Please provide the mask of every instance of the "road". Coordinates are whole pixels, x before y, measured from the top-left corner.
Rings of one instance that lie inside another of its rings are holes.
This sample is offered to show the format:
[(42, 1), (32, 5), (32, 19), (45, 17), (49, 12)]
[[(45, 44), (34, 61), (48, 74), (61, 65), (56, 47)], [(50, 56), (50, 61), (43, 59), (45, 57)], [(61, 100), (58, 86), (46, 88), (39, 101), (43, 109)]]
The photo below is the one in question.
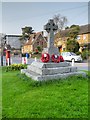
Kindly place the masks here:
[[(75, 66), (79, 69), (77, 70), (88, 70), (86, 71), (90, 70), (90, 62), (84, 61), (86, 62), (79, 63), (75, 63), (74, 66)], [(11, 60), (12, 64), (16, 63), (17, 64), (22, 63), (22, 58), (20, 57), (11, 57)], [(33, 58), (29, 58), (28, 60), (28, 64), (30, 64), (35, 60)], [(3, 58), (4, 62), (4, 66), (6, 63), (5, 57), (3, 57)], [(0, 58), (0, 67), (1, 65), (1, 56)]]
[(90, 68), (89, 63), (75, 63), (75, 65), (78, 69), (79, 70), (84, 70), (88, 71), (89, 70), (90, 72)]
[[(22, 58), (20, 57), (11, 57), (11, 64), (17, 64), (22, 63)], [(28, 64), (31, 64), (34, 60), (35, 59), (32, 58), (28, 59)], [(4, 67), (6, 64), (6, 60), (4, 55), (3, 60)], [(0, 67), (1, 65), (1, 56), (0, 58)]]

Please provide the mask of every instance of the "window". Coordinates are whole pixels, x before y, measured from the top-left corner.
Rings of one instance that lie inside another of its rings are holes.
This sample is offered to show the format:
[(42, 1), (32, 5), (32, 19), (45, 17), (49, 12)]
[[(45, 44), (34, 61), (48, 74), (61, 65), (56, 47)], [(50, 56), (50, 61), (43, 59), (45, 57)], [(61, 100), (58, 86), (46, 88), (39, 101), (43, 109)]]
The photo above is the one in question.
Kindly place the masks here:
[(37, 45), (39, 45), (39, 42), (37, 42)]
[(83, 40), (87, 39), (86, 38), (86, 35), (83, 35)]
[(77, 36), (77, 40), (80, 40), (80, 36)]

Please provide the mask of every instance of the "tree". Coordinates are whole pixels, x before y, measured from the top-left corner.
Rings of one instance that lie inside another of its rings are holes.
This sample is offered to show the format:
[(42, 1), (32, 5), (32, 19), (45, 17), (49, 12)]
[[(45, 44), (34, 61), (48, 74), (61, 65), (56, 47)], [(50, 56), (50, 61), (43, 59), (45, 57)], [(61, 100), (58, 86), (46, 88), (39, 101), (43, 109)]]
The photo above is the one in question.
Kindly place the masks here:
[(66, 17), (64, 16), (59, 15), (61, 14), (56, 14), (58, 15), (54, 15), (53, 19), (55, 23), (58, 27), (58, 31), (61, 31), (66, 25), (68, 21)]
[(66, 48), (68, 51), (75, 52), (75, 53), (78, 52), (79, 48), (80, 48), (79, 44), (76, 40), (77, 36), (79, 32), (79, 26), (77, 25), (73, 25), (69, 28), (71, 28), (68, 34), (68, 39), (66, 44)]
[(78, 52), (78, 51), (80, 47), (78, 42), (74, 39), (68, 39), (66, 45), (66, 49), (71, 52), (75, 52), (74, 53)]
[(74, 25), (74, 24), (69, 27), (72, 28), (79, 27), (79, 25)]
[(32, 27), (27, 27), (27, 26), (24, 28), (22, 28), (22, 34), (25, 35), (25, 34), (28, 35), (32, 34), (34, 30), (32, 30)]
[(20, 39), (20, 40), (23, 45), (26, 41), (27, 40), (30, 38), (31, 34), (33, 34), (34, 29), (33, 31), (32, 27), (27, 27), (26, 25), (23, 29), (22, 27), (22, 35)]
[(72, 25), (70, 28), (70, 30), (68, 34), (68, 37), (72, 39), (73, 37), (75, 40), (78, 34), (80, 29), (78, 25)]
[(70, 28), (68, 27), (68, 25), (66, 28), (65, 26), (65, 30)]

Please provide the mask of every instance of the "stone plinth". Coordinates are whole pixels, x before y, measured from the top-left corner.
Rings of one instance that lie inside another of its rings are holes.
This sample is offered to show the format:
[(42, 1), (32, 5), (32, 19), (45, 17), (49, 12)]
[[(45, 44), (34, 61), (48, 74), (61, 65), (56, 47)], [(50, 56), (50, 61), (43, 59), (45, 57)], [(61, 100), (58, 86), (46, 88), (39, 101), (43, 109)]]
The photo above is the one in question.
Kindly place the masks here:
[(77, 67), (73, 67), (69, 64), (71, 63), (64, 62), (56, 63), (48, 63), (36, 62), (32, 62), (32, 64), (30, 65), (28, 65), (27, 69), (23, 69), (22, 68), (21, 73), (25, 73), (28, 77), (30, 77), (35, 80), (39, 81), (48, 80), (61, 78), (65, 78), (72, 75), (76, 75), (80, 74), (84, 76), (85, 76), (85, 73), (83, 72), (79, 72), (77, 71)]

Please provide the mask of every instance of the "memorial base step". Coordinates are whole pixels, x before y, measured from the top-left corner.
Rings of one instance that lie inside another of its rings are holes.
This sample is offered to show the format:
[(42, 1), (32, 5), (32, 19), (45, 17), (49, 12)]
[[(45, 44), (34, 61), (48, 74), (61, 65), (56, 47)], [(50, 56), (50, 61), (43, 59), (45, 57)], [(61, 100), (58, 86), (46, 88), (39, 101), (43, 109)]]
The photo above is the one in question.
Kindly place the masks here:
[(26, 74), (27, 76), (32, 78), (34, 80), (40, 81), (38, 80), (42, 81), (43, 80), (48, 80), (61, 78), (65, 78), (72, 75), (76, 75), (80, 74), (84, 76), (85, 76), (85, 73), (83, 72), (79, 72), (77, 71), (77, 67), (72, 67), (70, 63), (66, 62), (55, 63), (49, 62), (51, 63), (43, 63), (39, 61), (36, 61), (32, 62), (29, 66), (28, 64), (27, 69), (22, 69), (21, 72), (22, 73)]
[(31, 78), (34, 80), (38, 81), (49, 80), (55, 80), (53, 79), (57, 80), (55, 79), (61, 79), (66, 78), (70, 76), (78, 75), (82, 75), (83, 77), (87, 77), (86, 76), (85, 72), (81, 72), (77, 71), (78, 72), (72, 72), (60, 74), (44, 75), (41, 75), (31, 71), (27, 69), (22, 69), (21, 72), (22, 73)]

